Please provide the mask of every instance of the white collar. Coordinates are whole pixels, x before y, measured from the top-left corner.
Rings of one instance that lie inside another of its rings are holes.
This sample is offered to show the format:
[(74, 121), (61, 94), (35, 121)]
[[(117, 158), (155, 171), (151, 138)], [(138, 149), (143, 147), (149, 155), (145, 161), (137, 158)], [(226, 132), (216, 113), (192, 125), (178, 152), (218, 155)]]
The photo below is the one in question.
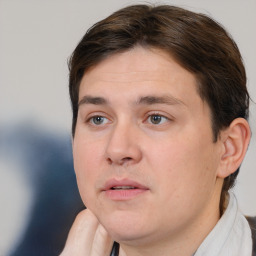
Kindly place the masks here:
[(229, 197), (229, 202), (228, 206), (226, 210), (214, 228), (205, 239), (194, 255), (195, 256), (251, 256), (252, 254), (252, 239), (251, 230), (247, 221), (238, 209), (237, 200), (234, 194), (230, 192)]

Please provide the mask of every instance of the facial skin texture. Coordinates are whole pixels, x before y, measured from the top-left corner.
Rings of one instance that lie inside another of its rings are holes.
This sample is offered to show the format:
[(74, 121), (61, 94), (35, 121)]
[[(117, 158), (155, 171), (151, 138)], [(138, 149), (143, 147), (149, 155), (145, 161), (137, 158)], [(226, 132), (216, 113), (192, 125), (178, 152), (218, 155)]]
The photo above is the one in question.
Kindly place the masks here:
[[(210, 110), (206, 102), (202, 101), (197, 91), (196, 78), (182, 67), (163, 51), (155, 49), (146, 49), (138, 47), (129, 51), (111, 56), (86, 72), (81, 82), (79, 94), (80, 101), (77, 124), (73, 144), (74, 164), (80, 193), (85, 204), (96, 216), (112, 237), (121, 244), (121, 252), (130, 255), (171, 255), (161, 254), (161, 250), (170, 252), (174, 255), (191, 255), (197, 248), (219, 219), (219, 199), (223, 179), (218, 177), (221, 166), (221, 160), (224, 150), (223, 144), (220, 139), (214, 144), (210, 116)], [(111, 199), (103, 189), (106, 183), (111, 179), (120, 180), (128, 179), (137, 182), (148, 189), (130, 199), (118, 200)]]

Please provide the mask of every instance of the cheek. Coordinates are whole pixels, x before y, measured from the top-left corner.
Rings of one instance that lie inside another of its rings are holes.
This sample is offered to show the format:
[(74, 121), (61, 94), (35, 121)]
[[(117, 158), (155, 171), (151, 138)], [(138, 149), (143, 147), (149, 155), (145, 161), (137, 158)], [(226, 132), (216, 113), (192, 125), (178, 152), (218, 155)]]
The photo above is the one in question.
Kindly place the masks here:
[(78, 135), (75, 139), (73, 145), (73, 152), (74, 164), (75, 170), (78, 175), (84, 175), (89, 176), (96, 172), (95, 171), (95, 170), (97, 166), (100, 162), (103, 154), (103, 147), (102, 143), (99, 143), (94, 140), (86, 139), (88, 136), (80, 136)]
[[(209, 157), (212, 148), (203, 143), (193, 143), (193, 146), (188, 146), (187, 143), (180, 141), (180, 143), (172, 143), (172, 145), (162, 145), (161, 149), (159, 148), (152, 152), (151, 158), (155, 157), (150, 163), (154, 171), (155, 184), (161, 184), (154, 189), (157, 194), (157, 208), (161, 209), (164, 204), (166, 214), (165, 218), (171, 223), (174, 221), (178, 223), (178, 220), (184, 220), (188, 219), (187, 212), (183, 210), (188, 208), (191, 216), (197, 216), (203, 208), (205, 208), (210, 200), (215, 188), (216, 175), (212, 155)], [(159, 215), (159, 218), (164, 219), (164, 218)]]
[(147, 157), (151, 160), (151, 165), (158, 175), (156, 177), (159, 183), (161, 183), (165, 189), (174, 193), (189, 193), (194, 194), (200, 187), (200, 191), (210, 189), (208, 186), (213, 187), (215, 182), (217, 165), (218, 160), (214, 157), (213, 144), (211, 143), (198, 140), (190, 140), (184, 137), (179, 140), (176, 140), (171, 143), (162, 143), (158, 146), (155, 146), (153, 151), (151, 151), (151, 157)]
[(87, 202), (92, 200), (94, 194), (95, 188), (94, 186), (100, 171), (100, 158), (101, 150), (95, 146), (95, 143), (91, 143), (88, 141), (84, 141), (78, 138), (74, 141), (73, 148), (74, 167), (76, 175), (79, 191), (85, 205), (87, 205)]

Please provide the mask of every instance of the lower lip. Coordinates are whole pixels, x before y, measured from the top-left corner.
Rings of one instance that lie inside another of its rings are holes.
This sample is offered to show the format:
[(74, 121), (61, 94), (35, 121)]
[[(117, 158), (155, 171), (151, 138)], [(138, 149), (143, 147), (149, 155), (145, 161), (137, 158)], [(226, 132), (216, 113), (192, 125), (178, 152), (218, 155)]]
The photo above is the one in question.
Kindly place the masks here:
[(139, 196), (148, 191), (149, 190), (143, 189), (129, 189), (127, 190), (110, 190), (104, 191), (106, 196), (110, 199), (116, 201), (121, 201), (130, 200), (135, 198)]

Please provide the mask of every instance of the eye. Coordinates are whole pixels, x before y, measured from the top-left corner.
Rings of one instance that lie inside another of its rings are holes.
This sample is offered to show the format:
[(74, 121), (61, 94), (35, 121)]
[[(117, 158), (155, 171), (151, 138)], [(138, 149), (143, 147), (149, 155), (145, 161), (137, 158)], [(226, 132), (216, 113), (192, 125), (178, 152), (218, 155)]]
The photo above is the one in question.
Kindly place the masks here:
[(148, 122), (152, 123), (150, 124), (158, 125), (163, 123), (169, 120), (168, 119), (168, 118), (158, 114), (153, 114), (155, 115), (150, 115), (148, 118)]
[(91, 117), (88, 121), (92, 124), (97, 126), (105, 124), (109, 121), (108, 120), (106, 117), (100, 116), (95, 116)]

